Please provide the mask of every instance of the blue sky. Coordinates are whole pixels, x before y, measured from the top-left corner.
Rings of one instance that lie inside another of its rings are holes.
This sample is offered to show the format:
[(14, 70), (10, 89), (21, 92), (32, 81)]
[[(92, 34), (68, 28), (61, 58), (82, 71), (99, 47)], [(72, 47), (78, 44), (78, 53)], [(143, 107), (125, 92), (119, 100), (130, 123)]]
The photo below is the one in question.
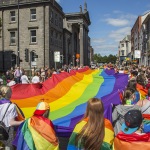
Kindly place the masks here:
[[(112, 54), (112, 55), (116, 55), (118, 51), (118, 47), (119, 41), (123, 39), (127, 34), (130, 34), (131, 29), (133, 26), (138, 16), (150, 11), (150, 0), (86, 0), (88, 9), (91, 21), (91, 25), (89, 27), (89, 35), (91, 39), (91, 44), (94, 49), (95, 54), (96, 53), (100, 53), (102, 56)], [(64, 12), (67, 13), (75, 12), (79, 12), (79, 7), (81, 4), (83, 8), (84, 6), (84, 2), (85, 0), (56, 0), (62, 7)]]

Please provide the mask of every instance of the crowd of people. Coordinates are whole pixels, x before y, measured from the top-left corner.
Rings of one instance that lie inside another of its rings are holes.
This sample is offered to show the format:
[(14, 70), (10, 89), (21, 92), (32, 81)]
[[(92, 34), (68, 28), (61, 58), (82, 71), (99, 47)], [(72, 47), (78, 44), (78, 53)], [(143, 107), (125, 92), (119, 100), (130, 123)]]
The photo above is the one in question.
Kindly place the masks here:
[[(120, 91), (120, 104), (112, 106), (112, 122), (105, 118), (104, 117), (104, 110), (103, 103), (100, 99), (96, 98), (92, 98), (88, 100), (86, 109), (85, 113), (83, 117), (76, 125), (69, 139), (67, 150), (112, 150), (131, 150), (131, 146), (133, 150), (139, 150), (143, 148), (145, 150), (150, 150), (150, 83), (150, 68), (142, 66), (131, 66), (118, 68), (118, 67), (111, 64), (102, 66), (103, 69), (114, 69), (115, 73), (119, 73), (128, 74), (128, 82), (127, 86), (124, 91)], [(4, 117), (3, 121), (8, 130), (9, 136), (8, 140), (5, 141), (1, 140), (1, 147), (5, 147), (5, 149), (12, 149), (16, 148), (19, 150), (25, 149), (52, 150), (59, 150), (59, 141), (55, 131), (54, 125), (50, 119), (50, 107), (48, 103), (44, 102), (40, 102), (37, 106), (35, 111), (32, 117), (27, 119), (21, 117), (24, 119), (17, 119), (18, 113), (16, 104), (11, 103), (10, 99), (12, 94), (11, 90), (10, 85), (4, 85), (0, 87), (0, 121)], [(22, 84), (31, 82), (26, 75), (26, 72), (18, 68), (11, 74), (16, 81), (14, 81), (18, 83), (22, 82)], [(39, 71), (34, 71), (35, 75), (32, 79), (32, 83), (40, 83), (38, 82), (43, 81), (48, 77), (49, 79), (54, 72), (49, 71), (45, 72), (45, 69), (42, 68), (39, 76)], [(13, 134), (17, 126), (19, 126), (16, 135)], [(143, 92), (142, 94), (139, 92), (139, 87)], [(66, 70), (63, 68), (59, 73)], [(40, 78), (39, 80), (35, 78), (35, 76)], [(44, 140), (41, 140), (43, 136)], [(8, 84), (11, 83), (12, 79)], [(42, 146), (40, 143), (42, 142)]]
[(15, 69), (11, 68), (13, 69), (8, 70), (4, 73), (1, 73), (0, 76), (0, 85), (3, 85), (12, 86), (19, 83), (22, 84), (37, 83), (41, 83), (48, 79), (49, 78), (51, 78), (53, 74), (59, 74), (64, 71), (69, 73), (72, 70), (76, 70), (81, 69), (83, 68), (82, 64), (81, 66), (74, 66), (76, 67), (64, 65), (63, 68), (57, 69), (51, 68), (53, 69), (51, 69), (47, 67), (39, 68), (40, 69), (34, 68), (30, 70), (24, 70), (24, 69), (20, 67), (16, 67)]

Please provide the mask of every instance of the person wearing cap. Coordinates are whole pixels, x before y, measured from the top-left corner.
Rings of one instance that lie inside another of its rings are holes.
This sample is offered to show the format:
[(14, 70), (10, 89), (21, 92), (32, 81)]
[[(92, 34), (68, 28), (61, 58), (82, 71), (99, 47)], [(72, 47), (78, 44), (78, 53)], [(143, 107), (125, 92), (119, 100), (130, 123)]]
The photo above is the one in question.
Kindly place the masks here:
[(145, 150), (149, 150), (150, 148), (150, 134), (146, 133), (143, 133), (143, 125), (142, 123), (143, 119), (141, 111), (137, 110), (131, 110), (127, 112), (124, 117), (124, 122), (121, 127), (121, 132), (118, 133), (114, 140), (114, 150), (130, 150), (132, 146), (132, 150), (138, 150), (142, 149)]
[(112, 114), (113, 128), (114, 126), (115, 135), (117, 135), (121, 130), (121, 126), (124, 121), (124, 115), (130, 110), (135, 110), (133, 109), (140, 110), (140, 107), (137, 105), (133, 105), (132, 102), (134, 100), (135, 94), (134, 96), (134, 91), (129, 89), (125, 90), (125, 91), (123, 95), (122, 104), (115, 106), (115, 107)]
[(55, 133), (53, 124), (49, 118), (48, 120), (50, 109), (49, 104), (45, 102), (40, 102), (37, 106), (35, 112), (34, 112), (32, 117), (28, 119), (22, 124), (20, 126), (18, 131), (17, 132), (15, 139), (13, 143), (17, 148), (17, 150), (29, 149), (36, 150), (49, 150), (47, 149), (54, 150), (58, 150), (59, 148), (59, 143)]

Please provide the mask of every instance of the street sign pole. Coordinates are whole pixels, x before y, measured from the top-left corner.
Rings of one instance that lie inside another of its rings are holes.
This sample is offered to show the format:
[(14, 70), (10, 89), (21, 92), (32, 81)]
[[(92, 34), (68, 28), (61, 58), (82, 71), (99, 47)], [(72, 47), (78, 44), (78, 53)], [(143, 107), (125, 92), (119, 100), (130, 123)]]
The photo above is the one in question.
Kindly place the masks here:
[(57, 69), (57, 65), (55, 61), (55, 71)]
[(60, 51), (55, 51), (54, 54), (54, 59), (55, 65), (55, 69), (57, 69), (57, 62), (60, 62)]

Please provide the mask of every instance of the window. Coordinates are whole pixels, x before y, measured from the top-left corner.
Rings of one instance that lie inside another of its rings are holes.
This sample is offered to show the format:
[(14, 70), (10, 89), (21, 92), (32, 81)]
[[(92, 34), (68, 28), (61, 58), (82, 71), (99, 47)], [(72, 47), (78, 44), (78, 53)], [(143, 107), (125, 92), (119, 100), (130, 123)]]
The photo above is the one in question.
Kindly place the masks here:
[(36, 43), (37, 42), (36, 39), (36, 30), (30, 30), (30, 42), (32, 43)]
[(61, 40), (62, 39), (62, 35), (60, 33), (59, 39)]
[(59, 17), (59, 26), (61, 29), (61, 21), (62, 23), (61, 17)]
[(124, 50), (121, 50), (122, 56), (124, 56)]
[(51, 17), (50, 15), (51, 22), (53, 22), (54, 16), (54, 14), (52, 10), (51, 12)]
[(16, 43), (16, 37), (15, 32), (10, 32), (10, 45), (12, 45)]
[(15, 11), (11, 11), (10, 14), (10, 22), (15, 22), (16, 20)]
[(53, 30), (51, 30), (51, 44), (53, 44), (53, 34), (54, 34)]
[(0, 27), (2, 27), (2, 19), (0, 17)]
[(58, 37), (58, 33), (56, 33), (56, 40)]
[(122, 45), (123, 48), (124, 46), (124, 44), (120, 44)]
[(56, 13), (55, 15), (55, 24), (57, 27), (58, 23), (58, 17)]
[(36, 9), (31, 9), (30, 12), (30, 20), (36, 20)]

